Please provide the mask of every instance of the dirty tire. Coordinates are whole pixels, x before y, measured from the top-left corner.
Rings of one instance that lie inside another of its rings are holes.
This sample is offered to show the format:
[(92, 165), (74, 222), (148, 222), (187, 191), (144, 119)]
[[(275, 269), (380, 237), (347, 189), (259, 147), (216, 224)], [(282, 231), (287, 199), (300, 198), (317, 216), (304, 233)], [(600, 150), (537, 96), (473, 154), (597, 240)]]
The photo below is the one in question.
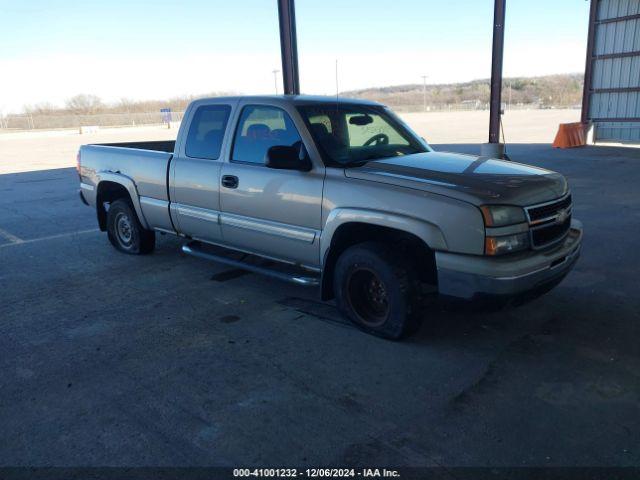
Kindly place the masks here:
[(129, 201), (124, 199), (120, 199), (113, 202), (110, 206), (107, 215), (107, 231), (109, 240), (116, 249), (128, 254), (147, 254), (152, 252), (155, 247), (155, 232), (142, 227), (133, 207)]
[(421, 319), (420, 285), (417, 273), (408, 260), (400, 252), (394, 252), (394, 246), (375, 242), (365, 242), (351, 247), (344, 251), (338, 259), (334, 272), (334, 293), (338, 307), (343, 315), (364, 331), (388, 339), (400, 339), (415, 332), (420, 327)]

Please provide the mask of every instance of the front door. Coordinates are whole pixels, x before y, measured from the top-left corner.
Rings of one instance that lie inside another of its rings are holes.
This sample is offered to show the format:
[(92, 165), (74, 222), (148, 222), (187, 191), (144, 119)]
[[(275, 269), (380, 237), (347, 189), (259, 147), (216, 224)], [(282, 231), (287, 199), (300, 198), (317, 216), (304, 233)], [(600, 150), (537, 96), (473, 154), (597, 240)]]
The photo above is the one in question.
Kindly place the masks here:
[(289, 115), (282, 109), (274, 106), (256, 105), (245, 105), (240, 114), (228, 162), (223, 163), (221, 175), (221, 219), (222, 233), (225, 244), (260, 254), (313, 267), (319, 267), (319, 245), (321, 225), (321, 207), (324, 171), (316, 164), (310, 172), (291, 170), (277, 170), (265, 167), (265, 156), (270, 147), (278, 145), (300, 145), (302, 141), (297, 129)]

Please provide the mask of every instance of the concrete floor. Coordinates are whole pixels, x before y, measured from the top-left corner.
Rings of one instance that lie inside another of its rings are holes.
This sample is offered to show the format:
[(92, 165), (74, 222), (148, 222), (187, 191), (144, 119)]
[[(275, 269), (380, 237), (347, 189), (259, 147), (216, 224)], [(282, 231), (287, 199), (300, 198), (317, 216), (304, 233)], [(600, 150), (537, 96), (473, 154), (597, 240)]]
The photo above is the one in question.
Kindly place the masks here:
[[(555, 169), (567, 175), (573, 187), (576, 217), (582, 220), (586, 231), (582, 259), (561, 286), (533, 303), (511, 311), (492, 313), (425, 311), (425, 325), (417, 336), (399, 344), (365, 335), (344, 322), (331, 304), (317, 303), (316, 293), (179, 254), (177, 238), (160, 237), (155, 255), (135, 258), (117, 253), (97, 230), (93, 212), (78, 201), (76, 173), (70, 168), (0, 175), (0, 465), (119, 466), (190, 466), (194, 465), (259, 466), (381, 465), (396, 466), (640, 466), (640, 296), (637, 289), (640, 264), (640, 150), (590, 147), (559, 152), (543, 144), (511, 146), (512, 159)], [(475, 145), (454, 145), (444, 149), (477, 152)]]

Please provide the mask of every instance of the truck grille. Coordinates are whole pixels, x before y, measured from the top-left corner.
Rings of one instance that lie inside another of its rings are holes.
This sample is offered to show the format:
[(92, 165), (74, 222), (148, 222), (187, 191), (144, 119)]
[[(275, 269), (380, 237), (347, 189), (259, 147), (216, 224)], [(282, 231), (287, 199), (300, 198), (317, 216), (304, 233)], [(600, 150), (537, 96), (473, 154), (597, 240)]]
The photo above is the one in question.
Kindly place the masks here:
[(530, 227), (531, 244), (534, 249), (541, 249), (552, 245), (564, 239), (569, 231), (571, 223), (572, 199), (570, 194), (560, 199), (550, 202), (525, 208), (527, 215)]

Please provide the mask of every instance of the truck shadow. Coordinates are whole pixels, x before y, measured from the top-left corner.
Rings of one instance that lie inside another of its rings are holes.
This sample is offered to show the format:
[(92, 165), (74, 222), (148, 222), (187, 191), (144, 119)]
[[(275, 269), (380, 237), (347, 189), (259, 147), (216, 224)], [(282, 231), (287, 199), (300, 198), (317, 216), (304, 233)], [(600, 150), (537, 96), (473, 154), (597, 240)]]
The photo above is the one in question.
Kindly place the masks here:
[[(481, 311), (475, 311), (472, 304), (451, 305), (433, 299), (425, 307), (422, 326), (414, 335), (404, 341), (426, 345), (445, 340), (461, 340), (468, 336), (487, 331), (498, 332), (505, 332), (522, 327), (522, 322), (517, 320), (527, 316), (520, 309), (527, 307), (508, 308), (492, 311), (486, 308)], [(343, 328), (357, 330), (356, 326), (342, 316), (333, 302), (323, 302), (313, 297), (289, 296), (274, 301), (278, 304), (293, 310), (306, 317), (310, 321), (319, 321)]]

